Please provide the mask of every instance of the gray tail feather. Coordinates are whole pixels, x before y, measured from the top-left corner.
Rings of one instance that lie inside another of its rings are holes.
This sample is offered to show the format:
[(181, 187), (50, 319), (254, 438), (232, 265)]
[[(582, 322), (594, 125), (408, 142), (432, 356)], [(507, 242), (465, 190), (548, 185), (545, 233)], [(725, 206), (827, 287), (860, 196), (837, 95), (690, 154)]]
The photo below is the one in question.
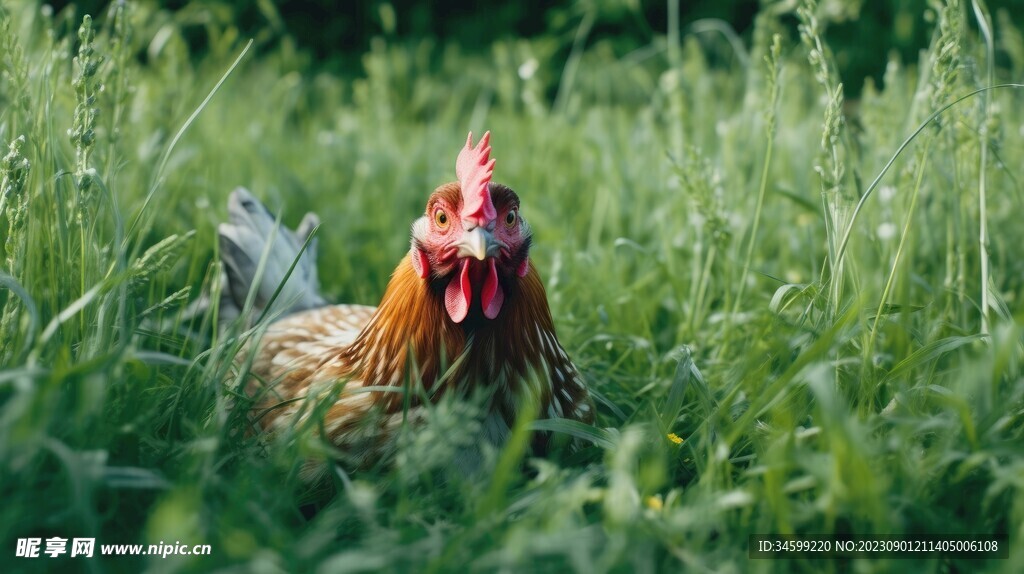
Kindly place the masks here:
[[(275, 230), (275, 216), (247, 190), (240, 187), (231, 192), (228, 202), (229, 221), (218, 226), (221, 257), (226, 275), (220, 302), (220, 321), (223, 326), (239, 315), (256, 280), (257, 269), (267, 247), (267, 242), (274, 238), (254, 298), (254, 310), (256, 314), (265, 310), (274, 293), (282, 282), (310, 234), (319, 223), (318, 216), (308, 212), (295, 231), (280, 226)], [(316, 265), (317, 244), (315, 237), (303, 253), (274, 302), (270, 313), (287, 314), (328, 304), (319, 293)]]

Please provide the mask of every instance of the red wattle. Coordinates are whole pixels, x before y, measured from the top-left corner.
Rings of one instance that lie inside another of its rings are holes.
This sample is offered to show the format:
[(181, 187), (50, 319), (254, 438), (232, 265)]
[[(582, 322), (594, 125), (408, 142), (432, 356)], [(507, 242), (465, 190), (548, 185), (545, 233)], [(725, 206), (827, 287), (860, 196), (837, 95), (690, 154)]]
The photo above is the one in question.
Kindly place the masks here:
[(451, 279), (445, 291), (445, 305), (448, 313), (453, 322), (460, 323), (467, 317), (472, 297), (472, 289), (469, 276), (469, 259), (463, 259), (459, 274)]
[(503, 291), (498, 280), (494, 258), (488, 258), (488, 268), (481, 294), (481, 301), (485, 317), (492, 319), (496, 318), (502, 306), (504, 297)]

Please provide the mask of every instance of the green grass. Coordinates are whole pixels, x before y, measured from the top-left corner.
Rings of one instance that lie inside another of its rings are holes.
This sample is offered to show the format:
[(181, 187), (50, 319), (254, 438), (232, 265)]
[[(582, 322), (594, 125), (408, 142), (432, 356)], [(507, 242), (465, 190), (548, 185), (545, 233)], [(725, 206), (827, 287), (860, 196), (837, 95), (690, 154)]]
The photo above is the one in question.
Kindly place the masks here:
[[(1024, 80), (1024, 42), (1009, 13), (989, 15), (982, 4), (958, 3), (934, 15), (935, 39), (919, 62), (890, 62), (883, 86), (867, 85), (859, 101), (846, 101), (812, 6), (797, 34), (768, 11), (760, 15), (745, 59), (721, 59), (727, 40), (674, 28), (640, 53), (616, 55), (606, 43), (579, 44), (568, 67), (552, 61), (546, 40), (498, 41), (489, 53), (465, 54), (453, 46), (377, 41), (351, 80), (319, 74), (287, 43), (258, 43), (225, 78), (247, 41), (229, 27), (208, 26), (209, 52), (191, 59), (182, 28), (204, 20), (196, 6), (177, 14), (132, 4), (123, 19), (96, 14), (91, 54), (77, 42), (81, 16), (7, 2), (0, 31), (0, 143), (24, 142), (3, 151), (0, 281), (0, 570), (323, 572), (376, 570), (477, 571), (903, 571), (1024, 570), (1024, 313), (1024, 225), (1024, 91), (1010, 86), (977, 94), (940, 113), (896, 156), (904, 140), (945, 104), (986, 85)], [(560, 337), (591, 385), (603, 398), (594, 446), (538, 460), (516, 443), (488, 455), (479, 474), (464, 476), (451, 463), (477, 427), (473, 402), (441, 401), (424, 429), (406, 436), (395, 463), (363, 472), (338, 472), (312, 489), (297, 477), (305, 460), (331, 456), (312, 424), (270, 437), (246, 436), (244, 414), (231, 408), (235, 386), (229, 367), (243, 340), (215, 334), (216, 312), (188, 319), (186, 304), (217, 286), (216, 230), (230, 189), (245, 184), (293, 226), (308, 209), (321, 214), (319, 271), (326, 296), (340, 302), (376, 303), (396, 262), (407, 253), (410, 224), (435, 186), (450, 180), (466, 131), (492, 130), (497, 179), (517, 190), (535, 233), (534, 259), (544, 279)], [(1007, 533), (1010, 560), (751, 561), (747, 557), (748, 534)], [(98, 544), (178, 542), (212, 545), (212, 557), (15, 559), (15, 538), (95, 536)], [(776, 65), (766, 64), (774, 32), (782, 35)]]

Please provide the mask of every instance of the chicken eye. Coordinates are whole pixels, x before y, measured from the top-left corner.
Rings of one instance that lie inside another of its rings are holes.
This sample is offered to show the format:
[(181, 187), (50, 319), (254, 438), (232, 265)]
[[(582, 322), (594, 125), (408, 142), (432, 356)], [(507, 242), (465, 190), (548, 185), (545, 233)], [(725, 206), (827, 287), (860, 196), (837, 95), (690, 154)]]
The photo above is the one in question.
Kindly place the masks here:
[(439, 228), (443, 229), (447, 228), (449, 224), (449, 220), (447, 215), (444, 210), (438, 209), (434, 215), (434, 220), (436, 224)]
[(507, 227), (512, 228), (516, 224), (517, 220), (517, 214), (516, 210), (510, 210), (506, 216), (505, 223)]

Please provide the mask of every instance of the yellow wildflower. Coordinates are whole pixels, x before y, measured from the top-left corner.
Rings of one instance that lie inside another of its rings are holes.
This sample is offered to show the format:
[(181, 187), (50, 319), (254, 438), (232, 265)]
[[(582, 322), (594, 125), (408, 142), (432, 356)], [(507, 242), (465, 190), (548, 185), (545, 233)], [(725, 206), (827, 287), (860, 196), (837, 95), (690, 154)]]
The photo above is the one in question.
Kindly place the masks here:
[(685, 439), (683, 439), (674, 433), (669, 433), (667, 436), (668, 440), (678, 445), (683, 443)]

